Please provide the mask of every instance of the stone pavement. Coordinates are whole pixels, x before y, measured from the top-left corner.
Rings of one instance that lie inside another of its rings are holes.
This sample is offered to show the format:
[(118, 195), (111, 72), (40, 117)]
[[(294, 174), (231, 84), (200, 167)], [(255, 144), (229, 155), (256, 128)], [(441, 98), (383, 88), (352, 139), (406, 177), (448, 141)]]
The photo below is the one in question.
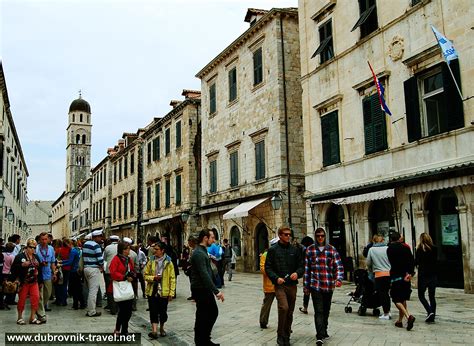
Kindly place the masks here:
[[(438, 315), (436, 324), (429, 325), (424, 322), (425, 313), (416, 296), (417, 291), (413, 289), (412, 300), (408, 304), (409, 310), (417, 319), (413, 330), (409, 332), (393, 326), (394, 321), (381, 321), (372, 316), (357, 316), (358, 304), (352, 303), (354, 311), (350, 314), (344, 313), (344, 308), (349, 299), (347, 293), (354, 290), (354, 285), (346, 283), (341, 289), (337, 289), (334, 295), (329, 324), (329, 333), (332, 337), (324, 344), (331, 345), (429, 345), (474, 344), (474, 296), (465, 294), (460, 290), (437, 288)], [(213, 331), (213, 341), (225, 345), (276, 345), (277, 306), (275, 301), (271, 311), (269, 328), (265, 330), (260, 329), (258, 319), (263, 294), (261, 288), (261, 278), (260, 274), (237, 273), (234, 278), (223, 290), (225, 297), (225, 303), (218, 302), (219, 317)], [(186, 300), (189, 295), (189, 282), (187, 277), (181, 274), (178, 278), (178, 298), (169, 304), (169, 320), (166, 326), (168, 336), (153, 341), (148, 338), (149, 327), (146, 300), (139, 298), (138, 303), (138, 310), (132, 317), (129, 331), (142, 333), (142, 345), (188, 345), (193, 343), (193, 331), (195, 307), (194, 303)], [(4, 344), (4, 333), (21, 331), (30, 332), (112, 332), (115, 324), (115, 317), (99, 308), (103, 315), (96, 318), (85, 317), (85, 310), (73, 310), (69, 307), (57, 307), (53, 306), (53, 311), (48, 314), (48, 323), (40, 326), (30, 325), (20, 326), (16, 325), (16, 310), (0, 311), (0, 344)], [(302, 290), (299, 286), (291, 342), (295, 345), (315, 345), (315, 333), (311, 301), (308, 315), (301, 314), (298, 309), (302, 302)], [(396, 313), (393, 306), (391, 312)], [(28, 316), (25, 310), (24, 317)]]

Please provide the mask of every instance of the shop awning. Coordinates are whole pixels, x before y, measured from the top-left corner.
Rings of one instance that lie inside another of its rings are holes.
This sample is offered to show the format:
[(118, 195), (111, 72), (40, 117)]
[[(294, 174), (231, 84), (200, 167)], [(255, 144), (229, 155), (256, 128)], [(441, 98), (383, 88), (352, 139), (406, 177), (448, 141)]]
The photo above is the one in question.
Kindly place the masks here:
[(171, 214), (160, 217), (154, 218), (153, 218), (141, 223), (141, 226), (151, 225), (152, 224), (156, 224), (162, 221), (173, 218), (173, 215)]
[(405, 193), (410, 194), (433, 191), (443, 189), (451, 188), (453, 187), (474, 184), (474, 174), (469, 176), (463, 176), (440, 180), (423, 183), (418, 185), (410, 186), (405, 188)]
[(219, 212), (232, 209), (239, 205), (238, 203), (231, 203), (233, 204), (224, 205), (216, 207), (206, 208), (208, 209), (203, 209), (199, 211), (199, 215), (203, 215), (215, 212)]
[(246, 217), (249, 215), (249, 211), (265, 201), (270, 197), (265, 197), (267, 198), (263, 198), (255, 200), (245, 202), (240, 204), (236, 207), (229, 211), (223, 215), (223, 219), (230, 219), (242, 217)]
[(333, 199), (324, 200), (310, 203), (312, 204), (316, 204), (333, 203), (339, 205), (353, 204), (357, 203), (361, 203), (369, 201), (378, 200), (389, 198), (393, 198), (395, 196), (394, 189), (386, 189), (388, 190), (383, 190), (362, 194)]

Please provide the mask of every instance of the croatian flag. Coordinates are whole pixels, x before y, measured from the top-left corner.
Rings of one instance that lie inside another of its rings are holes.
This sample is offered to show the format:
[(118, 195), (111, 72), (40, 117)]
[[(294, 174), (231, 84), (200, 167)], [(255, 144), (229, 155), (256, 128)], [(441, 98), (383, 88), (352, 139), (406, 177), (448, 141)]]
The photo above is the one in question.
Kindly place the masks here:
[(435, 29), (433, 25), (431, 25), (432, 30), (441, 49), (443, 56), (446, 61), (447, 64), (449, 64), (451, 60), (458, 59), (458, 55), (451, 41), (450, 41), (443, 35), (438, 31)]
[(391, 116), (392, 114), (389, 109), (385, 101), (384, 96), (384, 88), (382, 84), (377, 77), (372, 68), (372, 67), (368, 61), (368, 63), (369, 67), (372, 73), (374, 81), (376, 86), (380, 104), (382, 111), (383, 111)]

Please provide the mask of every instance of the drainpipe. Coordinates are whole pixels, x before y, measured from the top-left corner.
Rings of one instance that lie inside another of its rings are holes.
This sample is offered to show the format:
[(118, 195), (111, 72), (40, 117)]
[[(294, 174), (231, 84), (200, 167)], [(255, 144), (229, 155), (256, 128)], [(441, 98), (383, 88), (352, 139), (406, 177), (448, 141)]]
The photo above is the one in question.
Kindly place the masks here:
[(282, 59), (283, 81), (283, 97), (284, 105), (285, 127), (285, 141), (286, 157), (287, 179), (288, 210), (288, 221), (290, 229), (291, 229), (292, 237), (294, 237), (292, 222), (291, 194), (291, 181), (290, 177), (289, 148), (288, 118), (287, 100), (286, 85), (286, 78), (285, 57), (283, 27), (283, 14), (280, 14), (280, 31), (281, 47)]

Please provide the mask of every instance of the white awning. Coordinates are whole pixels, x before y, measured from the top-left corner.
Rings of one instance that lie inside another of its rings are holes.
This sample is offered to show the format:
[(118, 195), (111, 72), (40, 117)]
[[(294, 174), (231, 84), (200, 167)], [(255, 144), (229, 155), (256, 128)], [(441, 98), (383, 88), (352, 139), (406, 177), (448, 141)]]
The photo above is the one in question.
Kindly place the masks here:
[(146, 221), (141, 223), (141, 226), (151, 225), (152, 224), (156, 224), (162, 221), (173, 218), (173, 215), (171, 214), (164, 216), (151, 219), (150, 219)]
[(223, 219), (230, 219), (242, 217), (247, 217), (249, 211), (265, 201), (270, 197), (265, 197), (267, 198), (263, 198), (255, 200), (245, 202), (240, 204), (236, 207), (229, 211), (223, 215)]
[(412, 186), (406, 187), (404, 192), (407, 194), (411, 194), (432, 191), (460, 186), (474, 184), (474, 174), (469, 176), (464, 176), (451, 178), (442, 180), (434, 181)]
[(359, 203), (376, 200), (384, 199), (388, 198), (392, 198), (395, 196), (394, 189), (389, 189), (385, 190), (377, 191), (364, 194), (357, 195), (340, 198), (313, 202), (310, 204), (318, 204), (333, 203), (338, 205), (342, 205)]
[(203, 209), (199, 211), (199, 215), (203, 215), (215, 212), (219, 212), (232, 209), (239, 205), (238, 203), (231, 203), (233, 204), (223, 205), (221, 206), (204, 209)]

